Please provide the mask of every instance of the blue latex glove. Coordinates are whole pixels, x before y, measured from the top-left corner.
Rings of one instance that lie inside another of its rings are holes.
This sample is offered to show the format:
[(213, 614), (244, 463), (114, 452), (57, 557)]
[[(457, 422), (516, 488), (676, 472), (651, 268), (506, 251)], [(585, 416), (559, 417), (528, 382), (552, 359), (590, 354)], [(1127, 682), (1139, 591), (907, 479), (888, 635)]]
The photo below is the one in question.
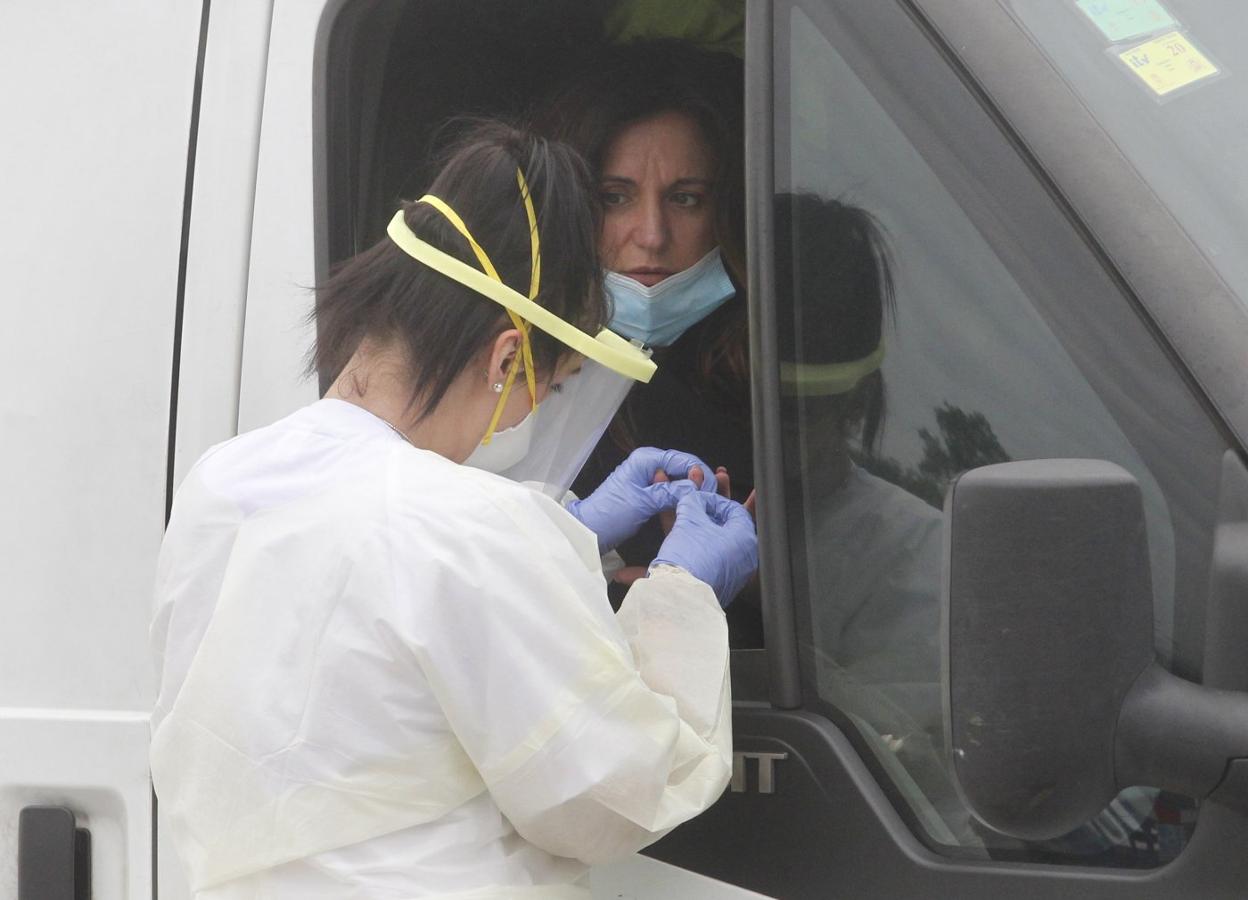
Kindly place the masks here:
[(758, 569), (757, 536), (753, 517), (740, 503), (713, 493), (691, 492), (679, 499), (675, 523), (650, 567), (661, 564), (678, 566), (712, 587), (721, 606), (726, 608)]
[[(597, 535), (600, 553), (605, 553), (634, 535), (643, 524), (662, 510), (674, 508), (682, 495), (695, 491), (715, 493), (716, 485), (715, 471), (692, 454), (649, 447), (635, 449), (587, 498), (570, 502), (565, 508), (583, 524)], [(689, 470), (695, 466), (701, 467), (703, 479), (700, 489), (687, 479)], [(653, 483), (656, 472), (662, 470), (673, 481)]]

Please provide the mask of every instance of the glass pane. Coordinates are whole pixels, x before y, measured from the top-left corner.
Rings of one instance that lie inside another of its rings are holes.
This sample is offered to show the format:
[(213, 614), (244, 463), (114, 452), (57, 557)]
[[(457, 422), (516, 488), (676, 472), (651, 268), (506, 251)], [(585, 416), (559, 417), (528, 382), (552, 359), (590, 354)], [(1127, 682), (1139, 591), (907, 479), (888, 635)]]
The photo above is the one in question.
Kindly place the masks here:
[[(934, 53), (925, 85), (944, 77), (940, 110), (911, 104), (905, 79), (922, 70), (912, 54), (898, 76), (862, 45), (852, 46), (852, 66), (829, 38), (849, 45), (854, 31), (821, 8), (783, 10), (777, 25), (777, 292), (790, 525), (804, 672), (814, 704), (848, 718), (902, 810), (930, 844), (947, 852), (1099, 865), (1154, 867), (1178, 855), (1194, 815), (1193, 803), (1146, 788), (1130, 788), (1096, 819), (1060, 840), (1028, 844), (990, 832), (968, 816), (947, 773), (939, 684), (939, 606), (943, 495), (948, 482), (966, 468), (1014, 459), (1076, 456), (1110, 460), (1133, 472), (1144, 493), (1154, 588), (1156, 647), (1164, 661), (1199, 658), (1203, 606), (1222, 442), (1147, 330), (999, 133)], [(895, 55), (906, 53), (901, 33), (889, 35)], [(914, 27), (899, 13), (897, 30)]]
[(1248, 83), (1230, 74), (1248, 68), (1248, 6), (1240, 0), (1086, 0), (1056, 3), (1051, 0), (1009, 0), (1007, 5), (1082, 98), (1088, 108), (1175, 215), (1248, 310), (1248, 255), (1242, 251), (1248, 220)]

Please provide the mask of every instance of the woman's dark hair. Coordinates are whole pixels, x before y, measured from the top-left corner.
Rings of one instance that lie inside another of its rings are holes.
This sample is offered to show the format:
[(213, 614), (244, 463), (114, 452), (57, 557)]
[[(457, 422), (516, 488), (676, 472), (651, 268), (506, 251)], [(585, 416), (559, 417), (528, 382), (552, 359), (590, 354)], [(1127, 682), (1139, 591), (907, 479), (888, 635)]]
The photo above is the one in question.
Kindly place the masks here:
[[(781, 194), (775, 200), (776, 294), (780, 320), (778, 347), (780, 360), (811, 364), (849, 363), (872, 355), (883, 342), (886, 321), (895, 320), (894, 286), (883, 229), (869, 212), (859, 207), (811, 194)], [(819, 399), (847, 440), (852, 430), (860, 428), (860, 446), (868, 454), (877, 448), (886, 409), (883, 375), (877, 368), (846, 393)]]
[[(594, 334), (610, 317), (602, 289), (597, 243), (599, 229), (595, 184), (583, 159), (570, 147), (500, 122), (479, 120), (462, 127), (429, 191), (457, 212), (507, 285), (527, 297), (531, 273), (531, 232), (516, 173), (522, 171), (533, 199), (541, 250), (540, 290), (535, 302), (583, 330)], [(501, 306), (412, 258), (386, 237), (371, 248), (344, 262), (316, 292), (315, 319), (317, 335), (308, 366), (329, 381), (337, 377), (365, 338), (397, 343), (409, 365), (412, 407), (421, 418), (435, 408), (458, 376), (511, 322)], [(405, 221), (415, 236), (476, 268), (481, 268), (469, 244), (441, 212), (428, 203), (403, 202)], [(553, 372), (567, 347), (534, 327), (530, 332), (535, 367), (540, 375)]]
[(604, 48), (588, 67), (577, 71), (543, 107), (536, 120), (540, 130), (574, 146), (598, 175), (610, 144), (625, 126), (668, 111), (684, 114), (696, 123), (714, 157), (715, 237), (737, 290), (737, 297), (699, 328), (697, 373), (708, 386), (717, 381), (727, 382), (729, 394), (748, 385), (748, 337), (746, 332), (743, 145), (743, 76), (741, 60), (729, 54), (702, 50), (679, 40), (651, 40)]

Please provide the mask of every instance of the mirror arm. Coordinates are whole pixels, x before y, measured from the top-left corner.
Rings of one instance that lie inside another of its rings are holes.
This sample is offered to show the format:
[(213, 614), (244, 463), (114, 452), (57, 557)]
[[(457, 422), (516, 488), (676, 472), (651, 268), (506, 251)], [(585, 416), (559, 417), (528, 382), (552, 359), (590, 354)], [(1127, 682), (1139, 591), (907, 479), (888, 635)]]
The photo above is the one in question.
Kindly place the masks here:
[(1217, 792), (1215, 799), (1233, 806), (1248, 805), (1248, 739), (1248, 694), (1214, 689), (1181, 679), (1153, 662), (1141, 673), (1122, 702), (1115, 739), (1115, 776), (1120, 788), (1136, 785), (1155, 786), (1200, 799)]

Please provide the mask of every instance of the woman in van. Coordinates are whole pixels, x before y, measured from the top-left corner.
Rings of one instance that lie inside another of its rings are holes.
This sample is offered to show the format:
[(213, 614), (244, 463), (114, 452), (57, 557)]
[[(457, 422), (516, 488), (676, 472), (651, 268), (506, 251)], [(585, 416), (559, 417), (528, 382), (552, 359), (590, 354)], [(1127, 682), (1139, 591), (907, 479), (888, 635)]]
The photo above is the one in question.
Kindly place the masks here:
[[(543, 129), (576, 147), (593, 167), (604, 212), (599, 246), (606, 272), (604, 279), (612, 307), (611, 330), (651, 347), (660, 370), (649, 384), (633, 386), (573, 488), (579, 492), (593, 485), (639, 445), (680, 446), (716, 465), (724, 489), (743, 502), (754, 488), (745, 279), (741, 60), (731, 54), (701, 50), (684, 41), (655, 39), (604, 49), (592, 65), (574, 74), (544, 109)], [(729, 612), (736, 645), (762, 645), (756, 588), (750, 586)], [(661, 543), (664, 531), (652, 522), (619, 549), (626, 563), (644, 563)], [(645, 570), (632, 565), (615, 576), (626, 583)], [(613, 586), (613, 598), (622, 596), (623, 586)]]

